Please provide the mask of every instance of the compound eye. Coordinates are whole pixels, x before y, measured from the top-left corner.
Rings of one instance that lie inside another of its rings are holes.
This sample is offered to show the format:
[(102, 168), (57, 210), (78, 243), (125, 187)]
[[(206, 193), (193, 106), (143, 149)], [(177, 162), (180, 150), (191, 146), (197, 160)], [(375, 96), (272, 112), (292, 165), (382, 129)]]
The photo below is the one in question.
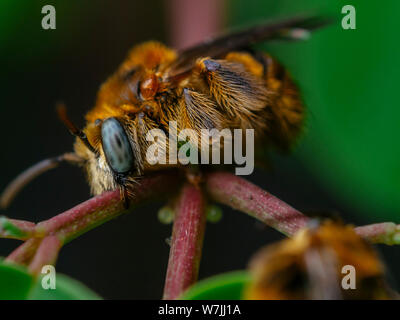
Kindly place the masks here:
[(114, 172), (121, 174), (128, 173), (132, 168), (134, 163), (132, 149), (128, 138), (124, 129), (118, 120), (114, 118), (107, 118), (102, 124), (101, 131), (102, 139), (102, 143), (103, 149), (107, 162)]

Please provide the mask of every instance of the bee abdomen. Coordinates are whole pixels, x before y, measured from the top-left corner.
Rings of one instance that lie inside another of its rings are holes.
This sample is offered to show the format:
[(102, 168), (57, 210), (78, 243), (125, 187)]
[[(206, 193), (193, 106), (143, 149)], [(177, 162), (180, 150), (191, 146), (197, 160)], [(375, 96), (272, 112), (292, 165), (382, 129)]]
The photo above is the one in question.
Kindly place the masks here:
[(272, 93), (271, 97), (271, 101), (266, 110), (270, 115), (270, 122), (267, 128), (267, 135), (272, 143), (280, 149), (285, 150), (289, 149), (301, 132), (304, 120), (304, 108), (299, 91), (297, 86), (288, 72), (279, 62), (267, 54), (264, 54), (266, 65), (265, 75), (264, 75), (267, 87)]
[[(264, 125), (262, 128), (265, 139), (279, 149), (286, 150), (292, 145), (300, 133), (303, 126), (304, 114), (304, 110), (298, 89), (288, 72), (279, 62), (268, 54), (260, 52), (251, 53), (245, 52), (232, 52), (227, 55), (225, 59), (237, 62), (242, 64), (248, 72), (259, 79), (263, 79), (263, 83), (268, 94), (268, 99), (261, 111), (257, 112), (256, 119), (262, 120)], [(253, 124), (257, 126), (258, 122)]]

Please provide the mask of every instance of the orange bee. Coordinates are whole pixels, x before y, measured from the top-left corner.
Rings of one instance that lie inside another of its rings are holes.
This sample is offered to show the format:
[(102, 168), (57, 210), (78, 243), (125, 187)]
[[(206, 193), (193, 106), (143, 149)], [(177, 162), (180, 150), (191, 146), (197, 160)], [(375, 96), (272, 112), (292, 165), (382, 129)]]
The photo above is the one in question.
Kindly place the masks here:
[(340, 223), (327, 220), (318, 225), (302, 229), (292, 238), (283, 240), (275, 244), (270, 245), (260, 250), (251, 261), (250, 266), (251, 280), (245, 291), (245, 298), (250, 299), (274, 300), (299, 299), (398, 299), (398, 294), (389, 287), (386, 281), (385, 268), (372, 246), (354, 232), (354, 228)]
[(150, 164), (145, 157), (149, 142), (145, 138), (149, 131), (156, 128), (167, 132), (169, 121), (175, 121), (178, 133), (185, 128), (193, 129), (200, 136), (200, 129), (254, 129), (256, 142), (283, 150), (288, 149), (300, 132), (303, 124), (304, 111), (298, 90), (286, 70), (269, 55), (251, 50), (250, 46), (255, 43), (268, 40), (281, 39), (297, 40), (306, 37), (308, 31), (326, 24), (322, 19), (299, 17), (271, 24), (257, 26), (250, 29), (211, 40), (178, 53), (158, 42), (147, 42), (134, 47), (120, 67), (100, 88), (94, 108), (86, 114), (87, 125), (81, 131), (67, 118), (65, 108), (59, 107), (59, 115), (76, 139), (74, 152), (43, 161), (20, 175), (5, 191), (0, 200), (1, 207), (7, 206), (20, 189), (34, 177), (64, 161), (80, 165), (85, 169), (93, 195), (119, 188), (123, 197), (131, 195), (131, 186), (140, 177), (151, 171), (159, 170), (175, 164), (158, 165)]

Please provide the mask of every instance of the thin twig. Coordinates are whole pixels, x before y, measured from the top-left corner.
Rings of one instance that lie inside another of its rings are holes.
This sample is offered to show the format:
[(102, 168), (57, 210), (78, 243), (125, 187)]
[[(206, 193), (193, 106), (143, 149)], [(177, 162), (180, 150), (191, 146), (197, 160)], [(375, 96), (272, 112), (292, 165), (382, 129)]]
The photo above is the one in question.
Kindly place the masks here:
[(34, 235), (35, 229), (35, 224), (31, 222), (27, 221), (13, 219), (9, 219), (3, 216), (0, 219), (0, 238), (16, 239), (21, 240), (26, 240)]
[[(122, 201), (118, 190), (106, 192), (101, 195), (88, 200), (48, 220), (38, 223), (31, 235), (32, 237), (20, 246), (9, 255), (6, 260), (12, 262), (23, 264), (28, 264), (38, 248), (41, 239), (49, 235), (56, 235), (63, 245), (82, 234), (132, 209), (137, 205), (142, 203), (149, 199), (153, 200), (158, 197), (164, 197), (174, 193), (180, 182), (180, 175), (175, 171), (171, 171), (142, 179), (136, 186), (134, 191), (135, 196), (130, 202), (129, 210), (126, 210)], [(14, 223), (19, 221), (13, 220)]]
[[(210, 197), (214, 200), (239, 210), (248, 214), (288, 236), (291, 236), (299, 230), (307, 225), (311, 219), (289, 205), (253, 184), (244, 179), (227, 172), (216, 172), (208, 175), (206, 181), (206, 189)], [(389, 245), (396, 244), (400, 244), (400, 226), (392, 222), (383, 222), (364, 226), (356, 227), (355, 230), (360, 236), (373, 243), (379, 243)]]
[[(6, 218), (2, 218), (0, 226), (0, 237), (9, 237), (26, 241), (16, 249), (7, 257), (5, 261), (21, 264), (30, 265), (31, 272), (37, 272), (44, 263), (54, 262), (61, 246), (83, 233), (125, 212), (124, 204), (121, 200), (119, 191), (113, 191), (104, 193), (81, 204), (57, 216), (36, 225), (30, 222)], [(183, 291), (196, 281), (197, 277), (205, 226), (204, 201), (201, 191), (192, 185), (186, 185), (183, 189), (177, 205), (177, 210), (173, 230), (172, 242), (163, 299), (174, 299), (179, 297)], [(290, 237), (311, 220), (292, 207), (251, 183), (230, 173), (222, 172), (206, 174), (204, 187), (211, 199), (242, 211), (250, 215)], [(173, 194), (181, 181), (180, 176), (176, 171), (172, 171), (145, 178), (138, 184), (135, 190), (135, 196), (130, 203), (130, 209), (146, 200), (153, 199), (161, 195), (165, 196)], [(355, 227), (355, 231), (364, 238), (374, 243), (393, 244), (400, 244), (400, 226), (390, 222), (385, 222), (359, 227)]]
[(23, 265), (27, 265), (35, 254), (38, 247), (42, 239), (38, 238), (30, 238), (25, 242), (15, 249), (10, 255), (6, 257), (5, 261)]
[(373, 243), (377, 243), (389, 245), (400, 244), (400, 225), (396, 225), (395, 223), (391, 222), (384, 222), (382, 223), (378, 223), (364, 226), (356, 227), (355, 230), (357, 234)]
[(41, 272), (43, 265), (51, 265), (55, 263), (60, 249), (63, 244), (57, 236), (47, 236), (42, 240), (32, 261), (29, 266), (29, 271), (33, 274), (38, 274)]
[(26, 186), (33, 180), (45, 172), (55, 168), (64, 162), (74, 164), (78, 164), (82, 162), (82, 160), (76, 154), (72, 153), (66, 153), (57, 157), (43, 160), (24, 171), (13, 180), (0, 195), (0, 208), (5, 209), (10, 205), (13, 200), (24, 187)]
[(204, 210), (204, 201), (202, 193), (197, 187), (187, 184), (183, 189), (177, 205), (173, 229), (169, 259), (165, 284), (163, 299), (177, 299), (190, 285), (194, 284), (197, 280), (202, 248), (206, 218)]
[(215, 201), (219, 202), (246, 213), (286, 235), (290, 236), (306, 225), (309, 219), (300, 212), (276, 197), (244, 179), (227, 172), (215, 172), (208, 175), (206, 179), (206, 190), (211, 198)]

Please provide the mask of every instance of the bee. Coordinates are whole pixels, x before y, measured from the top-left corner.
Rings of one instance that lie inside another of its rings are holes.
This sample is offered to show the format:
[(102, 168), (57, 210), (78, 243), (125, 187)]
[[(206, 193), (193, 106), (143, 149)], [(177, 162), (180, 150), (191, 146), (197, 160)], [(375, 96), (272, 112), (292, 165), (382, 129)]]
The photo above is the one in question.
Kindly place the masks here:
[(329, 220), (317, 223), (301, 230), (292, 238), (283, 240), (275, 244), (270, 245), (262, 249), (252, 258), (249, 268), (252, 278), (245, 290), (246, 299), (278, 300), (287, 299), (346, 299), (398, 299), (398, 295), (387, 285), (385, 274), (385, 267), (370, 244), (356, 234), (353, 227)]
[(282, 39), (297, 40), (305, 38), (309, 31), (322, 26), (327, 21), (316, 17), (297, 17), (273, 23), (261, 25), (207, 41), (191, 48), (178, 52), (158, 42), (152, 41), (135, 46), (114, 74), (103, 83), (99, 90), (94, 107), (86, 115), (86, 126), (81, 131), (68, 119), (65, 107), (59, 106), (58, 111), (61, 119), (76, 139), (73, 152), (43, 161), (24, 172), (8, 186), (0, 199), (1, 206), (6, 207), (21, 188), (38, 175), (64, 161), (84, 167), (93, 194), (97, 195), (108, 190), (120, 189), (122, 197), (128, 198), (132, 196), (132, 186), (143, 176), (178, 164), (153, 165), (146, 158), (146, 151), (149, 146), (146, 136), (151, 129), (160, 129), (166, 132), (171, 121), (176, 123), (178, 133), (187, 127), (200, 135), (201, 129), (254, 129), (256, 143), (274, 147), (280, 150), (288, 150), (301, 131), (304, 118), (304, 110), (299, 91), (286, 69), (269, 54), (255, 51), (251, 46), (258, 42)]

